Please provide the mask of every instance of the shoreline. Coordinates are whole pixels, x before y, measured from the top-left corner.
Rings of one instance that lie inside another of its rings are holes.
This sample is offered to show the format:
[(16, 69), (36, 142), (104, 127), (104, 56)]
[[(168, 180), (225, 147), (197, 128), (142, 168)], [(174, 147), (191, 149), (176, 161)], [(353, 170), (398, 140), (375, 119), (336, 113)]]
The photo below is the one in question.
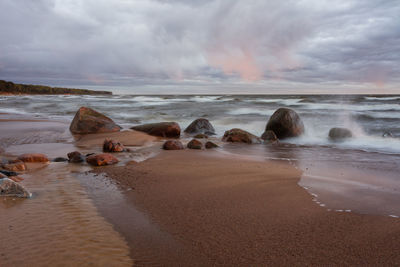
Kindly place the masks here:
[[(100, 152), (103, 139), (110, 136), (132, 147), (134, 151), (114, 154), (121, 160), (119, 165), (93, 168), (83, 164), (53, 163), (37, 172), (22, 174), (27, 179), (21, 183), (31, 185), (38, 198), (19, 201), (17, 206), (11, 200), (3, 202), (4, 213), (13, 216), (13, 225), (23, 226), (15, 222), (27, 208), (33, 213), (47, 208), (49, 204), (36, 202), (62, 180), (68, 183), (58, 185), (57, 190), (69, 191), (68, 185), (81, 190), (85, 201), (92, 203), (91, 214), (95, 211), (98, 227), (104, 227), (117, 245), (122, 240), (122, 252), (128, 247), (131, 260), (140, 265), (161, 264), (171, 266), (180, 263), (184, 265), (245, 265), (332, 264), (336, 265), (351, 264), (395, 264), (400, 262), (400, 256), (394, 255), (400, 248), (396, 241), (400, 239), (400, 222), (397, 218), (342, 212), (330, 212), (313, 201), (313, 196), (299, 184), (303, 172), (288, 161), (258, 160), (238, 154), (220, 153), (228, 150), (203, 150), (163, 151), (161, 139), (131, 130), (108, 134), (97, 134), (74, 137), (69, 132), (67, 123), (48, 120), (32, 120), (24, 119), (1, 119), (0, 124), (7, 125), (7, 130), (1, 133), (4, 141), (4, 135), (12, 137), (11, 147), (0, 153), (4, 156), (17, 155), (26, 152), (47, 152), (50, 157), (63, 156), (68, 152), (78, 149), (84, 153)], [(24, 225), (29, 236), (7, 235), (8, 242), (20, 242), (21, 249), (32, 250), (22, 245), (40, 238), (34, 234), (37, 225)], [(82, 173), (89, 171), (108, 174), (109, 179), (90, 175), (86, 178)], [(42, 211), (39, 218), (33, 219), (45, 224), (52, 221)], [(319, 173), (328, 176), (332, 170), (320, 168)], [(67, 194), (69, 202), (74, 196)], [(31, 128), (36, 129), (32, 138)], [(79, 219), (86, 212), (80, 211)], [(137, 162), (129, 164), (132, 159)], [(13, 209), (17, 212), (9, 213)]]
[[(288, 164), (271, 162), (255, 162), (230, 158), (223, 159), (214, 157), (207, 152), (191, 151), (179, 151), (175, 152), (165, 152), (138, 165), (120, 167), (98, 168), (95, 172), (103, 172), (123, 186), (133, 188), (133, 198), (132, 203), (148, 214), (153, 221), (164, 231), (170, 234), (190, 252), (187, 256), (204, 255), (209, 263), (217, 265), (302, 264), (329, 264), (333, 265), (360, 264), (394, 264), (400, 262), (400, 255), (394, 255), (400, 248), (398, 241), (400, 237), (400, 222), (393, 218), (380, 216), (330, 212), (314, 203), (311, 195), (298, 185), (301, 172)], [(162, 262), (167, 265), (173, 265), (173, 262)]]

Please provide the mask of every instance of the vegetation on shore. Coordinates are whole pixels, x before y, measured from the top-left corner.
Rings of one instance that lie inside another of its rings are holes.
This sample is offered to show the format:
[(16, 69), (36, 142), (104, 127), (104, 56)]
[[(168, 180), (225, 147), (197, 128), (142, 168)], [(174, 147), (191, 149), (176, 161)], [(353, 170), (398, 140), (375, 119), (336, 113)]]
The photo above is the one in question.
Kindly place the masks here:
[(0, 80), (0, 94), (45, 94), (53, 95), (56, 94), (63, 94), (86, 95), (112, 95), (112, 92), (106, 91), (99, 91), (84, 89), (77, 89), (65, 88), (53, 87), (38, 85), (14, 84), (16, 83)]

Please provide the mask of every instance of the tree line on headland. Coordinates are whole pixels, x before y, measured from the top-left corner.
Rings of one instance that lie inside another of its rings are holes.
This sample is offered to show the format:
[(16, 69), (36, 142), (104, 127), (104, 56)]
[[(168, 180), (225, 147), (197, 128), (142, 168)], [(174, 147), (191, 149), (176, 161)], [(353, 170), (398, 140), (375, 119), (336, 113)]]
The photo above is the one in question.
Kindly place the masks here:
[(88, 95), (112, 95), (112, 92), (106, 91), (99, 91), (84, 89), (78, 89), (64, 88), (36, 85), (16, 84), (12, 82), (8, 82), (0, 79), (0, 94), (45, 94), (51, 95), (60, 94)]

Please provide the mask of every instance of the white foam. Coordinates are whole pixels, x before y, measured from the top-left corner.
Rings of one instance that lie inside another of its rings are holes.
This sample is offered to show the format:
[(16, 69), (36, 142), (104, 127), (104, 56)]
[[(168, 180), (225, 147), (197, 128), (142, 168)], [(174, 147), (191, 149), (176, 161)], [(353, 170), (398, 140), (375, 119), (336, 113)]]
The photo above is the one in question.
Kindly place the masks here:
[(247, 115), (254, 114), (266, 116), (270, 116), (273, 114), (274, 110), (264, 110), (253, 108), (239, 108), (237, 109), (233, 109), (227, 112), (227, 114), (232, 115)]
[(394, 97), (364, 97), (364, 99), (369, 100), (382, 100), (380, 101), (400, 100), (400, 97), (396, 96)]

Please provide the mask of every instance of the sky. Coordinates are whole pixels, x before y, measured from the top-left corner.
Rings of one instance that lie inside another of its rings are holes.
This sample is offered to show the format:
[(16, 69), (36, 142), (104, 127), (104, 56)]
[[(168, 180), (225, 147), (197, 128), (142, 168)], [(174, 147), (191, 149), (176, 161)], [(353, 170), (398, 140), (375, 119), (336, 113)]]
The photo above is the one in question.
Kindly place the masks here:
[(261, 93), (330, 93), (400, 93), (400, 0), (252, 0), (246, 1), (224, 0), (0, 0), (0, 79), (23, 83), (99, 89), (111, 89), (115, 92), (160, 94), (177, 93)]

